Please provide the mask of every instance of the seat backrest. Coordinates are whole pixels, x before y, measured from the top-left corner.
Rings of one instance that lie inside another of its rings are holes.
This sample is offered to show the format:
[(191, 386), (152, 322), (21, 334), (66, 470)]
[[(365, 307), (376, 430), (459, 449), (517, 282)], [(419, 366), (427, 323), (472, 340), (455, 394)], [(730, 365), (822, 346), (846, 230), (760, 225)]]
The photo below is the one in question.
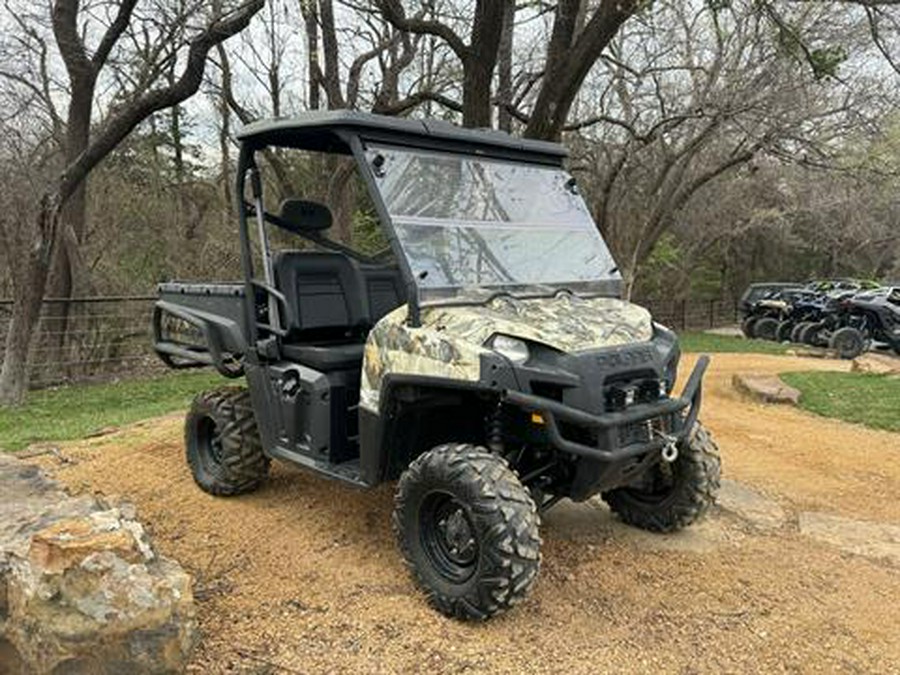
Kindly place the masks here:
[(285, 321), (289, 340), (326, 339), (362, 336), (371, 324), (367, 295), (362, 275), (356, 263), (349, 257), (339, 253), (326, 252), (285, 251), (277, 254), (274, 261), (274, 269), (278, 288), (286, 296), (289, 314)]
[(361, 267), (364, 277), (372, 324), (374, 324), (388, 313), (406, 302), (407, 291), (399, 269), (395, 266), (385, 266), (365, 265)]

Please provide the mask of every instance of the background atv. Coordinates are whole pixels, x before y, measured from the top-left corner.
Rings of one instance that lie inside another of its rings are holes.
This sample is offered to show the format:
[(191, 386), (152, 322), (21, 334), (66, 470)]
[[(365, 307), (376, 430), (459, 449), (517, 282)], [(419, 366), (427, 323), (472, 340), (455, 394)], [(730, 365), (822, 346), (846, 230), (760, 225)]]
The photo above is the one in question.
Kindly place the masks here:
[(848, 317), (843, 326), (831, 336), (829, 346), (843, 354), (847, 353), (849, 359), (856, 356), (849, 356), (856, 350), (858, 345), (862, 345), (859, 354), (871, 342), (876, 341), (884, 344), (900, 355), (900, 287), (886, 287), (871, 291), (866, 291), (855, 294), (846, 301), (846, 310)]
[(742, 316), (741, 327), (743, 334), (748, 338), (756, 337), (755, 327), (759, 319), (771, 316), (760, 302), (771, 300), (778, 300), (784, 292), (801, 288), (803, 284), (775, 282), (777, 283), (759, 283), (751, 284), (744, 292), (739, 302), (739, 310)]
[(843, 359), (854, 359), (868, 348), (871, 338), (864, 314), (854, 311), (852, 300), (856, 291), (840, 290), (827, 293), (820, 304), (821, 310), (814, 319), (806, 323), (798, 335), (799, 341), (811, 346), (831, 348)]
[[(272, 457), (363, 488), (398, 479), (393, 524), (403, 556), (432, 605), (449, 616), (484, 619), (519, 603), (536, 579), (540, 563), (539, 514), (564, 497), (581, 501), (599, 493), (624, 522), (665, 533), (691, 524), (712, 505), (719, 484), (720, 464), (717, 447), (697, 420), (707, 357), (700, 358), (679, 396), (673, 394), (680, 352), (675, 334), (653, 322), (646, 309), (618, 300), (622, 284), (616, 266), (571, 177), (562, 168), (565, 152), (561, 145), (517, 139), (500, 133), (459, 129), (444, 122), (404, 120), (340, 111), (249, 125), (242, 133), (237, 185), (243, 282), (224, 284), (161, 284), (154, 319), (155, 349), (172, 368), (211, 365), (228, 378), (246, 377), (247, 388), (226, 387), (197, 396), (184, 427), (188, 464), (199, 487), (218, 496), (252, 491), (264, 481)], [(258, 164), (274, 146), (285, 163), (290, 149), (329, 152), (354, 159), (390, 249), (369, 257), (325, 237), (333, 218), (325, 206), (286, 195), (277, 214), (266, 209)], [(269, 227), (301, 237), (305, 249), (272, 250)]]

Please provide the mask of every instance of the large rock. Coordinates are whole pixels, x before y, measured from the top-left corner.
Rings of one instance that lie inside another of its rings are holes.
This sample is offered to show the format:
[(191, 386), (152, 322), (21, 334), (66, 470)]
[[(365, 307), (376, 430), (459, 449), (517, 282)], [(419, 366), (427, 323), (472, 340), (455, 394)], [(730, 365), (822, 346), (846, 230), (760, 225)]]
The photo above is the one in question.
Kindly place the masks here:
[(867, 557), (900, 566), (900, 525), (857, 520), (831, 514), (808, 512), (804, 512), (799, 515), (799, 527), (802, 534), (835, 546), (848, 553)]
[(732, 380), (733, 387), (740, 392), (764, 403), (784, 403), (794, 405), (799, 403), (801, 395), (800, 391), (787, 385), (778, 377), (774, 375), (754, 374), (734, 374)]
[(740, 483), (722, 478), (720, 490), (717, 496), (717, 503), (723, 509), (736, 515), (756, 528), (763, 530), (774, 530), (783, 526), (787, 519), (787, 515), (779, 503)]
[(39, 674), (45, 673), (138, 674), (182, 672), (196, 638), (194, 606), (189, 576), (178, 564), (155, 553), (145, 532), (128, 505), (113, 506), (91, 496), (71, 497), (35, 467), (0, 453), (0, 659), (0, 672)]
[(889, 375), (900, 376), (900, 359), (891, 355), (868, 352), (854, 359), (852, 363), (851, 370), (855, 372), (883, 375)]

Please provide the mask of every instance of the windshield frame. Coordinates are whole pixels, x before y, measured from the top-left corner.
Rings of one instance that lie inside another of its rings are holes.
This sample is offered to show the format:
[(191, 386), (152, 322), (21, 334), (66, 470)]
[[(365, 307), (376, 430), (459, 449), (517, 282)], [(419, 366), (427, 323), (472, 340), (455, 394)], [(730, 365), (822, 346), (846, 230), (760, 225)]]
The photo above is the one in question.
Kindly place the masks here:
[[(411, 144), (377, 135), (348, 134), (349, 145), (374, 204), (384, 231), (389, 241), (397, 263), (408, 286), (415, 288), (422, 306), (437, 305), (461, 305), (482, 304), (499, 295), (510, 295), (520, 298), (550, 297), (564, 291), (585, 296), (622, 297), (623, 281), (611, 253), (612, 267), (607, 278), (567, 282), (539, 282), (500, 284), (487, 284), (476, 286), (425, 286), (412, 269), (394, 219), (382, 195), (375, 172), (368, 156), (371, 146), (395, 148), (399, 151), (455, 155), (478, 159), (564, 171), (562, 157), (554, 158), (545, 156), (525, 157), (518, 153), (489, 152), (437, 142), (433, 144)], [(596, 235), (608, 250), (606, 242), (595, 228)], [(588, 210), (586, 211), (591, 223), (597, 228)]]

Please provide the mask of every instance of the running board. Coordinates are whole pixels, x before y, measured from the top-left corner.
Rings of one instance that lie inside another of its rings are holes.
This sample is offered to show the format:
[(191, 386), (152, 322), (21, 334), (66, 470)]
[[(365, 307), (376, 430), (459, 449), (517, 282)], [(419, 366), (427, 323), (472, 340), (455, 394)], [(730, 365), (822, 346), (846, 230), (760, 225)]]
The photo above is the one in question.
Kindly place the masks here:
[(294, 464), (313, 471), (328, 478), (362, 488), (372, 487), (362, 479), (359, 458), (337, 464), (333, 464), (323, 460), (319, 460), (304, 454), (288, 450), (279, 446), (270, 449), (268, 454), (274, 458)]

